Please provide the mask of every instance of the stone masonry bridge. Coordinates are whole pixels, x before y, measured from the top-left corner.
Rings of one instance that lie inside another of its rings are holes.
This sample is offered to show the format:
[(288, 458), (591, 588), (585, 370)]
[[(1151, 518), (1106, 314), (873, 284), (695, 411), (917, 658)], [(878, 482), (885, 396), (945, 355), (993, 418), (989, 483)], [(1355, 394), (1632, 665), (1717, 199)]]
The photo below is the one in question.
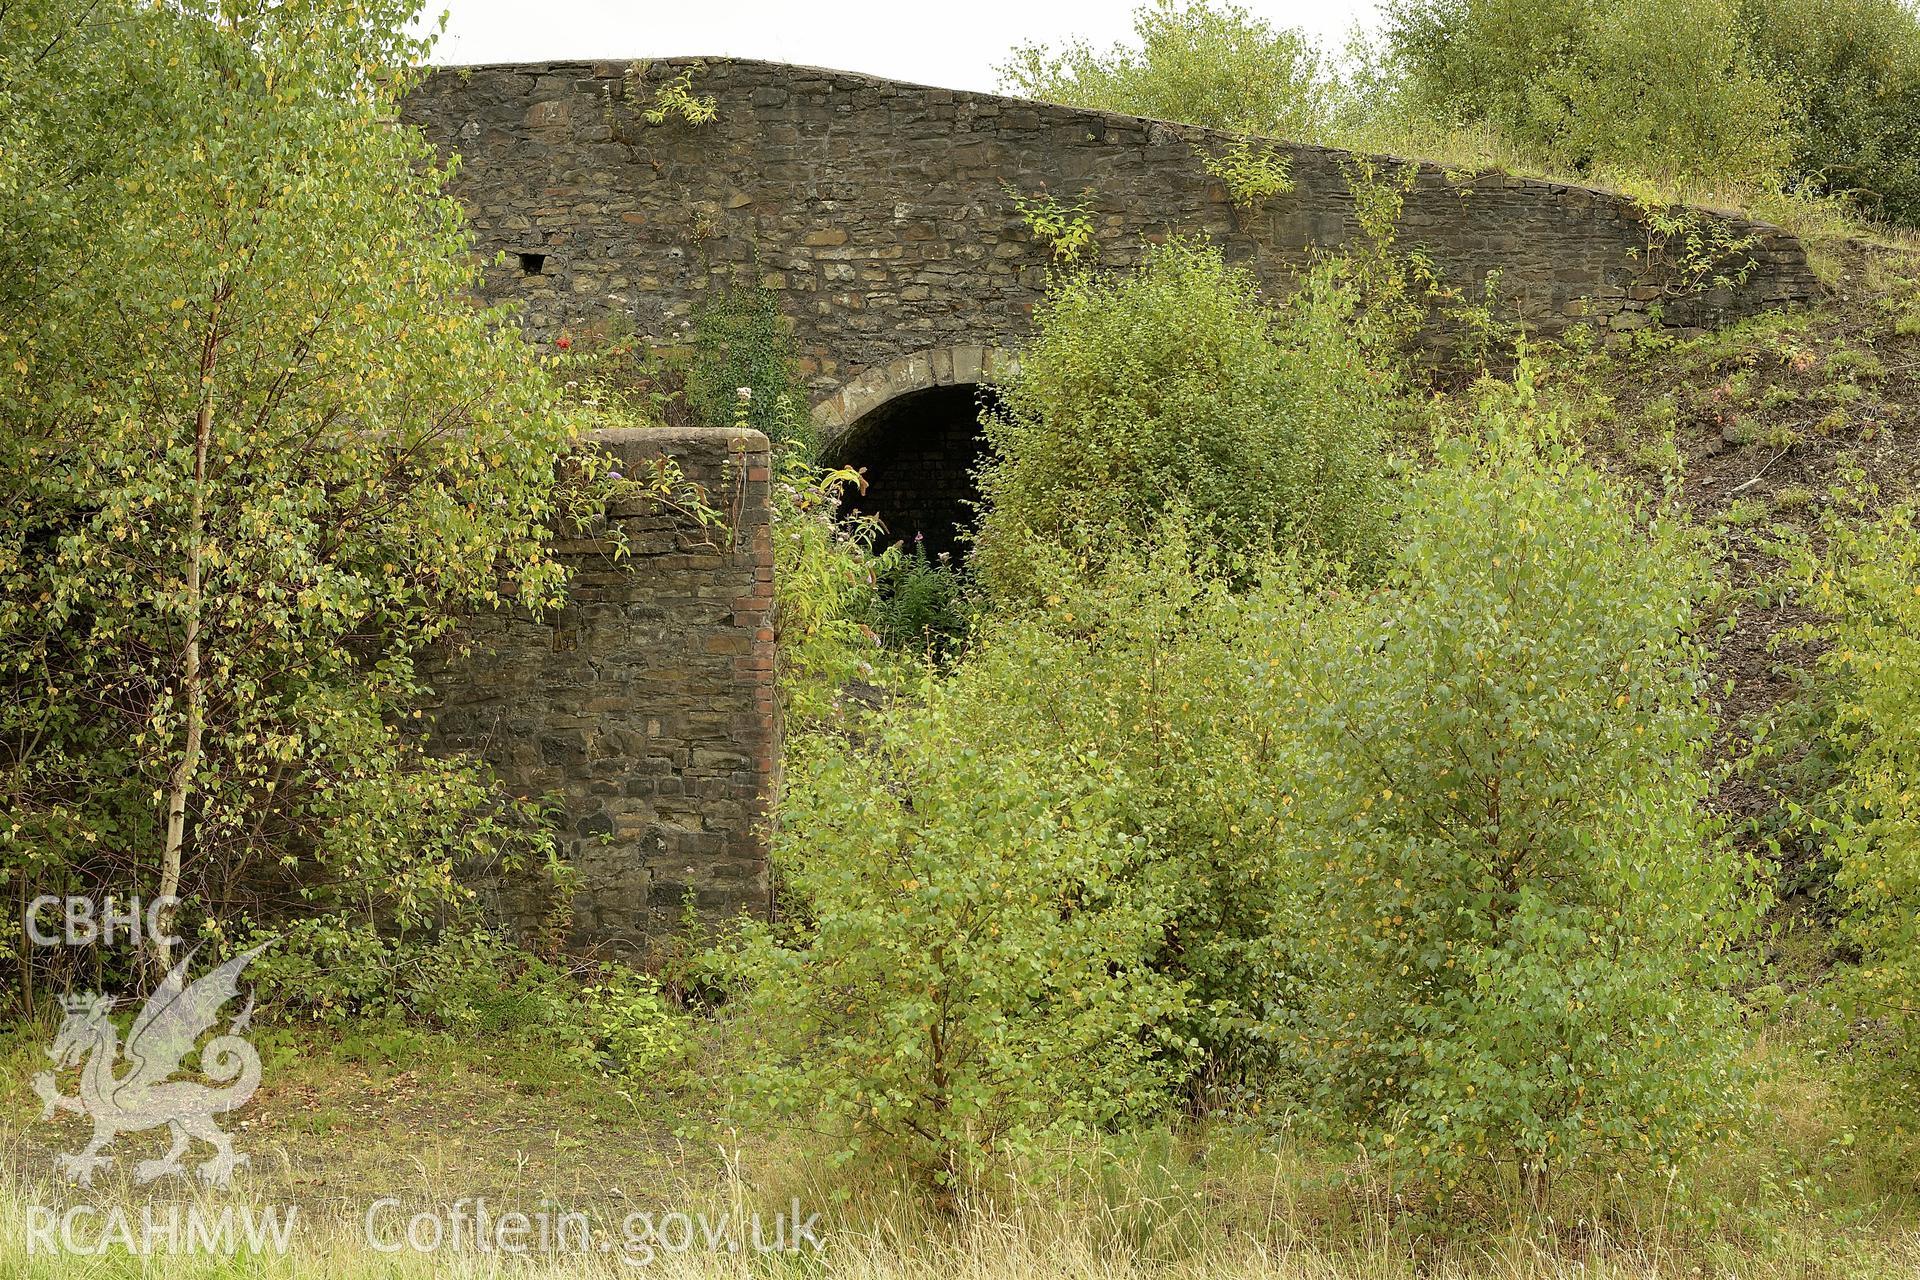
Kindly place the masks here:
[[(480, 250), (505, 257), (485, 278), (489, 300), (517, 302), (534, 341), (620, 330), (672, 346), (686, 340), (698, 302), (712, 290), (749, 283), (774, 291), (796, 331), (816, 420), (831, 459), (866, 467), (873, 485), (866, 502), (900, 537), (919, 531), (944, 546), (972, 491), (977, 390), (1026, 338), (1050, 254), (1026, 229), (1013, 196), (1085, 200), (1105, 268), (1138, 263), (1147, 244), (1174, 234), (1204, 234), (1278, 291), (1317, 247), (1338, 248), (1358, 231), (1344, 152), (1282, 143), (1295, 188), (1251, 211), (1236, 208), (1205, 164), (1232, 140), (1208, 129), (768, 62), (679, 59), (649, 63), (571, 62), (435, 70), (407, 101), (404, 116), (462, 162), (452, 190), (469, 208)], [(1494, 174), (1461, 177), (1421, 164), (1403, 207), (1397, 242), (1427, 252), (1445, 280), (1477, 299), (1490, 272), (1502, 307), (1542, 333), (1584, 320), (1615, 331), (1655, 325), (1705, 327), (1816, 293), (1801, 245), (1779, 229), (1723, 217), (1752, 265), (1739, 285), (1680, 293), (1633, 202), (1610, 192)], [(660, 88), (687, 72), (718, 113), (705, 125), (644, 119)]]
[[(518, 302), (531, 340), (630, 332), (669, 346), (685, 342), (702, 298), (747, 285), (773, 292), (793, 326), (828, 457), (867, 468), (873, 485), (863, 502), (902, 537), (921, 531), (939, 547), (965, 513), (978, 446), (977, 397), (1028, 335), (1051, 255), (1027, 230), (1014, 196), (1085, 201), (1105, 268), (1138, 263), (1149, 243), (1176, 234), (1205, 234), (1277, 291), (1318, 247), (1337, 247), (1357, 233), (1344, 153), (1284, 144), (1295, 189), (1252, 211), (1236, 209), (1205, 165), (1232, 140), (1194, 127), (745, 60), (559, 64), (436, 70), (406, 103), (404, 115), (461, 162), (452, 190), (469, 207), (479, 247), (493, 259), (483, 287), (490, 300)], [(517, 793), (555, 798), (562, 848), (580, 883), (563, 905), (538, 882), (502, 879), (489, 890), (502, 916), (590, 948), (642, 952), (675, 927), (689, 902), (709, 918), (770, 909), (765, 820), (778, 777), (769, 443), (759, 434), (706, 423), (694, 430), (611, 432), (593, 442), (636, 471), (669, 456), (712, 492), (731, 518), (720, 531), (644, 505), (617, 512), (630, 554), (614, 560), (595, 536), (559, 541), (574, 570), (567, 607), (539, 619), (513, 610), (472, 620), (473, 653), (438, 678), (431, 734), (442, 747), (483, 752)], [(1472, 297), (1496, 270), (1499, 304), (1541, 332), (1586, 319), (1610, 330), (1711, 324), (1815, 293), (1802, 248), (1784, 232), (1727, 218), (1725, 230), (1749, 243), (1750, 269), (1737, 285), (1688, 293), (1647, 253), (1649, 233), (1631, 202), (1606, 192), (1489, 174), (1460, 180), (1422, 165), (1406, 197), (1397, 235)], [(705, 125), (643, 119), (661, 88), (687, 72), (718, 113)]]

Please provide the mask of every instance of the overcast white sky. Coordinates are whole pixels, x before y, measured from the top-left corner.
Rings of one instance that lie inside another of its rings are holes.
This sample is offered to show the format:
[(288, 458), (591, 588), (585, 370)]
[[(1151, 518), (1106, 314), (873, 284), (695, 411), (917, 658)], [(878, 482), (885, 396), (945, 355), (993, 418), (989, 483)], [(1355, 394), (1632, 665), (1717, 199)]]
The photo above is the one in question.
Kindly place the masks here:
[[(447, 64), (565, 59), (732, 55), (862, 72), (950, 88), (993, 90), (995, 66), (1015, 44), (1036, 40), (1051, 43), (1081, 35), (1103, 46), (1128, 35), (1135, 0), (441, 0), (450, 17), (433, 61)], [(1243, 6), (1280, 25), (1300, 26), (1338, 45), (1354, 22), (1372, 20), (1372, 0), (1242, 0)]]

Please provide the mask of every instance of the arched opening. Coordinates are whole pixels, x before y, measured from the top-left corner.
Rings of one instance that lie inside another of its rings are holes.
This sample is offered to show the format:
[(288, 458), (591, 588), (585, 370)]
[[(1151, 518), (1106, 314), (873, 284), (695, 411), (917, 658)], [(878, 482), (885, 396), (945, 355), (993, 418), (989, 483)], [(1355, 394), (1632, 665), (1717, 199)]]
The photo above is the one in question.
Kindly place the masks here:
[(885, 527), (879, 545), (921, 537), (930, 557), (945, 551), (956, 556), (963, 550), (958, 529), (973, 522), (979, 490), (973, 473), (986, 447), (978, 419), (992, 392), (978, 383), (952, 383), (903, 392), (870, 410), (827, 445), (823, 459), (831, 465), (861, 469), (869, 483), (865, 494), (849, 491), (843, 501), (843, 512), (877, 516)]

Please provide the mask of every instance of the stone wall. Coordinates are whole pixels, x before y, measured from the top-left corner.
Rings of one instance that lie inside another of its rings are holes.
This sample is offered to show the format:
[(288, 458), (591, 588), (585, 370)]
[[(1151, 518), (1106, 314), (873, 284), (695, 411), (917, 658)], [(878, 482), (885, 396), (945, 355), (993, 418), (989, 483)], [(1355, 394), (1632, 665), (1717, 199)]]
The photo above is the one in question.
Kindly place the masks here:
[[(561, 799), (563, 850), (580, 875), (571, 943), (629, 955), (678, 925), (688, 895), (708, 918), (766, 909), (768, 888), (763, 823), (773, 790), (776, 764), (768, 441), (756, 431), (708, 430), (606, 430), (589, 439), (635, 476), (664, 456), (702, 487), (730, 526), (718, 532), (646, 499), (609, 513), (628, 539), (624, 557), (605, 535), (562, 538), (554, 549), (572, 568), (567, 607), (541, 620), (510, 611), (471, 620), (472, 654), (439, 675), (441, 701), (432, 711), (432, 741), (444, 748), (478, 751), (495, 764), (514, 793)], [(532, 926), (547, 904), (535, 882), (520, 877), (482, 885), (507, 922)]]
[[(891, 82), (855, 74), (750, 61), (677, 59), (646, 64), (575, 62), (435, 70), (409, 99), (403, 115), (463, 162), (452, 190), (468, 206), (481, 250), (507, 257), (486, 275), (486, 295), (523, 304), (526, 330), (537, 341), (609, 327), (679, 343), (704, 292), (730, 280), (753, 280), (777, 292), (796, 326), (820, 421), (830, 433), (851, 426), (874, 401), (846, 398), (885, 365), (931, 372), (936, 360), (1020, 346), (1046, 277), (1048, 250), (1032, 241), (1008, 191), (1087, 199), (1105, 266), (1133, 264), (1154, 239), (1203, 232), (1279, 289), (1316, 246), (1338, 247), (1357, 233), (1344, 152), (1285, 144), (1295, 188), (1250, 215), (1235, 210), (1203, 163), (1229, 140), (1208, 130), (1107, 113)], [(1733, 232), (1754, 235), (1753, 269), (1740, 284), (1674, 297), (1671, 277), (1645, 260), (1649, 232), (1630, 200), (1600, 190), (1493, 174), (1459, 178), (1422, 164), (1401, 217), (1400, 244), (1426, 250), (1447, 280), (1476, 297), (1492, 271), (1502, 306), (1542, 332), (1585, 319), (1617, 331), (1654, 324), (1703, 327), (1815, 294), (1800, 244), (1781, 230), (1728, 217)], [(714, 98), (718, 118), (698, 128), (676, 119), (652, 126), (641, 115), (661, 85), (691, 69), (696, 93)]]

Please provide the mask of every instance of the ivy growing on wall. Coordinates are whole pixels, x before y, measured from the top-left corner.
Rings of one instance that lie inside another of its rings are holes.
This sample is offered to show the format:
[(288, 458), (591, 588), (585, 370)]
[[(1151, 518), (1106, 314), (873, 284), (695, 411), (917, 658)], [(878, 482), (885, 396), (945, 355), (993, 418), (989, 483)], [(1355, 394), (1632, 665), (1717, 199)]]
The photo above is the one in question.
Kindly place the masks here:
[(772, 291), (757, 285), (733, 284), (714, 291), (694, 314), (691, 357), (686, 372), (686, 402), (695, 422), (715, 426), (740, 420), (774, 440), (810, 451), (812, 444), (807, 392), (798, 374), (798, 349), (793, 329)]

